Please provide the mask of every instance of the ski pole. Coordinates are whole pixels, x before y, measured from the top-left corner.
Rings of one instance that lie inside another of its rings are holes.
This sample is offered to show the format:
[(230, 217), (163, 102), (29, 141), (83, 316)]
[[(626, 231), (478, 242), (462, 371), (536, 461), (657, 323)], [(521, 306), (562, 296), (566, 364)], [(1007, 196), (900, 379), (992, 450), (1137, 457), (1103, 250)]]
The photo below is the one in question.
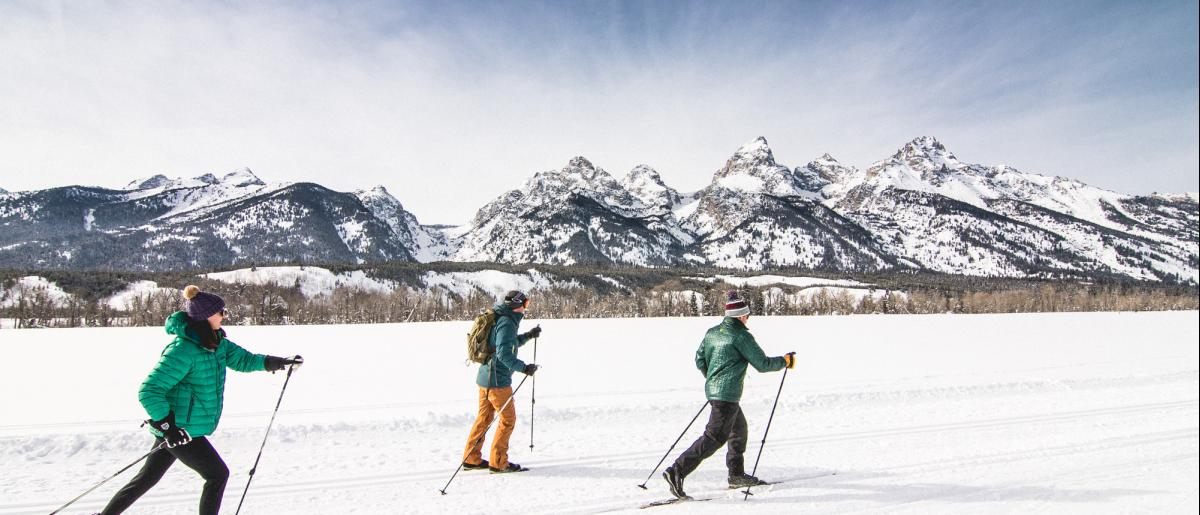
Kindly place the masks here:
[[(529, 376), (524, 376), (512, 394), (501, 407), (497, 412), (502, 412), (512, 401), (515, 396)], [(444, 487), (440, 491), (441, 495), (446, 495), (446, 490), (454, 479), (459, 471), (461, 471), (463, 465), (463, 461), (460, 461), (460, 463)], [(474, 444), (475, 445), (479, 445), (485, 437), (487, 432), (486, 430)], [(490, 423), (487, 429), (490, 429), (491, 425)], [(496, 419), (500, 418), (498, 415)]]
[(54, 515), (65, 509), (85, 496), (130, 468), (146, 459), (155, 452), (163, 448), (166, 444), (165, 440), (151, 449), (151, 450), (119, 470), (115, 473), (96, 484), (90, 488), (53, 511), (49, 515)]
[(653, 476), (657, 470), (669, 455), (682, 438), (698, 418), (705, 408), (710, 404), (706, 401), (687, 426), (660, 460), (644, 482), (637, 486), (646, 491), (646, 485)]
[(235, 513), (237, 515), (240, 511), (260, 460), (272, 426), (279, 409), (285, 391), (291, 376), (295, 368), (295, 365), (287, 367), (289, 368), (273, 413), (270, 420), (259, 451), (256, 457), (254, 464), (250, 470), (247, 482)]
[[(756, 473), (757, 467), (764, 447), (778, 402), (787, 374), (787, 368), (784, 369), (780, 384), (764, 434), (751, 475), (753, 477)], [(749, 486), (748, 485), (745, 491), (744, 502), (751, 495)]]
[[(529, 447), (532, 453), (534, 446), (534, 412), (536, 401), (536, 375), (535, 375), (531, 384), (531, 402), (530, 427), (531, 435), (530, 433), (531, 442)], [(534, 338), (533, 362), (537, 364), (537, 348), (538, 338)]]

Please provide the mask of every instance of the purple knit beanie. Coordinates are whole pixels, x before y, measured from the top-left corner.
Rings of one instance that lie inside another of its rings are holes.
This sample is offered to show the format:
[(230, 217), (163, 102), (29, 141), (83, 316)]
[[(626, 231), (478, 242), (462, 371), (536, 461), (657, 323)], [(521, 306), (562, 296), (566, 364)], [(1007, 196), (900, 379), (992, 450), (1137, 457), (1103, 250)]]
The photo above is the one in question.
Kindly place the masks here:
[(183, 291), (183, 295), (186, 300), (184, 304), (184, 309), (189, 317), (193, 320), (199, 321), (206, 320), (213, 315), (221, 311), (225, 308), (225, 302), (221, 297), (215, 294), (200, 291), (198, 287), (194, 285), (188, 285)]

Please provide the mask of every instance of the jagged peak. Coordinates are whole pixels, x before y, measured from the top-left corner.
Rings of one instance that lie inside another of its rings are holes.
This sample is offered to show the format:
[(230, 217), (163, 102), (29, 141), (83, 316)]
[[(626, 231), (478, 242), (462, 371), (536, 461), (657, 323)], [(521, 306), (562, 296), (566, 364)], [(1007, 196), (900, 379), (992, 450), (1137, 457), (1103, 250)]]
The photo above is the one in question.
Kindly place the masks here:
[(354, 196), (358, 198), (363, 204), (373, 211), (381, 207), (403, 211), (404, 209), (400, 201), (394, 196), (382, 185), (377, 185), (369, 189), (358, 189), (353, 192)]
[(210, 173), (207, 173), (200, 176), (195, 177), (194, 179), (203, 183), (212, 185), (220, 182), (218, 178), (214, 174)]
[(361, 199), (388, 199), (395, 201), (395, 197), (382, 185), (377, 185), (369, 189), (358, 189), (353, 192), (355, 196), (359, 197)]
[(662, 182), (661, 175), (653, 168), (644, 164), (637, 165), (626, 174), (625, 178), (625, 182), (630, 182), (644, 178), (652, 180), (656, 182)]
[(897, 160), (906, 161), (914, 159), (925, 159), (945, 164), (957, 164), (958, 160), (956, 156), (945, 147), (942, 143), (932, 136), (920, 136), (907, 143), (898, 150), (892, 157)]
[(824, 153), (809, 163), (810, 165), (827, 166), (845, 166), (839, 161), (835, 157), (828, 153)]
[(595, 167), (591, 161), (582, 156), (574, 156), (568, 163), (564, 170), (581, 170), (594, 171)]
[(363, 192), (367, 193), (381, 195), (392, 196), (388, 190), (382, 185), (377, 185), (372, 188)]
[(769, 163), (774, 165), (774, 159), (773, 154), (765, 137), (760, 136), (738, 148), (730, 159), (731, 162), (736, 161), (748, 161)]
[(678, 192), (668, 186), (657, 171), (649, 166), (642, 164), (634, 167), (621, 181), (622, 186), (637, 196), (642, 197), (643, 201), (647, 201), (646, 195), (658, 195), (664, 193), (671, 202), (676, 202), (678, 198)]

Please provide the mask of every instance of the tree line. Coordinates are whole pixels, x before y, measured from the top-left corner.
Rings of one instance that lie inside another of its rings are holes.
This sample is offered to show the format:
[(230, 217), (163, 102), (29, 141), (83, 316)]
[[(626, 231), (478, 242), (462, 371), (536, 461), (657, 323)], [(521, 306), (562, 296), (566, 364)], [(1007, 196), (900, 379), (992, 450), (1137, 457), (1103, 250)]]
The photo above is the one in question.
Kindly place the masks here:
[[(988, 313), (1100, 311), (1197, 310), (1199, 297), (1194, 287), (1151, 285), (1015, 281), (983, 282), (970, 289), (952, 281), (912, 281), (906, 286), (894, 280), (889, 288), (799, 288), (780, 285), (736, 288), (724, 282), (672, 277), (655, 285), (600, 288), (581, 286), (533, 289), (530, 319), (718, 316), (723, 313), (726, 290), (737, 289), (750, 301), (755, 314), (781, 316), (879, 314)], [(270, 325), (395, 323), (468, 320), (494, 303), (493, 297), (480, 291), (459, 294), (439, 289), (429, 290), (401, 286), (389, 292), (375, 292), (339, 286), (324, 296), (306, 297), (298, 285), (229, 284), (192, 276), (185, 280), (224, 297), (234, 325)], [(72, 296), (58, 301), (43, 289), (23, 289), (0, 309), (0, 317), (16, 328), (67, 327), (159, 326), (170, 314), (182, 308), (182, 294), (168, 290), (152, 291), (131, 298), (126, 309), (114, 309), (98, 297)]]

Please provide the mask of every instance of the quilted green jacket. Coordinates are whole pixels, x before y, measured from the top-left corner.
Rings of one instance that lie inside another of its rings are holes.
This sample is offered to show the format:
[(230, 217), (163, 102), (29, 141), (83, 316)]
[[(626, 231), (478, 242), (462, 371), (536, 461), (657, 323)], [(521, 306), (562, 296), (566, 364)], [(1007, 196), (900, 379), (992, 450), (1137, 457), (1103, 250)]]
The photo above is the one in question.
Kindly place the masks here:
[[(166, 332), (176, 337), (165, 347), (158, 362), (143, 383), (139, 391), (139, 400), (152, 420), (160, 420), (173, 410), (177, 424), (195, 438), (212, 434), (216, 428), (222, 413), (226, 368), (242, 372), (263, 371), (265, 356), (251, 353), (223, 337), (215, 349), (211, 350), (202, 346), (198, 337), (187, 329), (188, 318), (185, 312), (180, 311), (168, 316), (165, 325)], [(160, 432), (152, 428), (151, 433), (161, 437)]]
[(696, 354), (695, 360), (697, 367), (706, 377), (705, 390), (708, 399), (739, 403), (743, 390), (743, 383), (748, 363), (760, 372), (779, 371), (787, 365), (783, 357), (767, 357), (741, 320), (727, 316), (720, 324), (708, 330)]

